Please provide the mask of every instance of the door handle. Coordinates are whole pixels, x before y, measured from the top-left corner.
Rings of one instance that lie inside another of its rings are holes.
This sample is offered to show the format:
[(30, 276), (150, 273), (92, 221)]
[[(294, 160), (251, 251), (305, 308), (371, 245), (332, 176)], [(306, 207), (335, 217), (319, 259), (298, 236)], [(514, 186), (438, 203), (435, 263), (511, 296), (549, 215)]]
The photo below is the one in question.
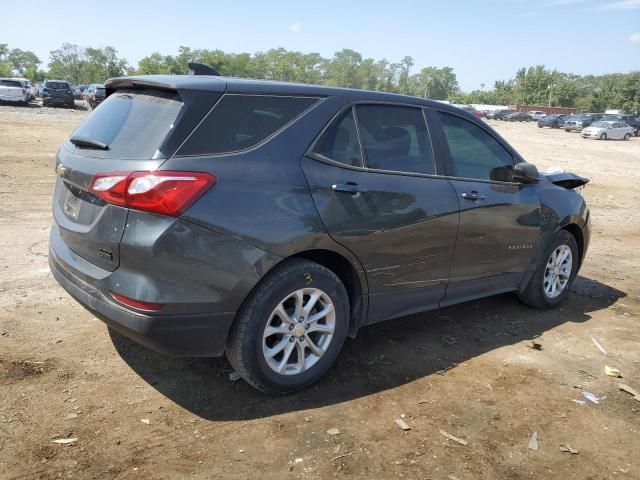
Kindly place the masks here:
[(336, 192), (341, 192), (353, 194), (362, 193), (367, 192), (366, 188), (360, 187), (355, 183), (351, 182), (344, 183), (332, 184), (332, 190)]
[(469, 200), (484, 200), (485, 196), (481, 195), (479, 192), (475, 191), (469, 191), (471, 192), (466, 192), (461, 194), (462, 198)]

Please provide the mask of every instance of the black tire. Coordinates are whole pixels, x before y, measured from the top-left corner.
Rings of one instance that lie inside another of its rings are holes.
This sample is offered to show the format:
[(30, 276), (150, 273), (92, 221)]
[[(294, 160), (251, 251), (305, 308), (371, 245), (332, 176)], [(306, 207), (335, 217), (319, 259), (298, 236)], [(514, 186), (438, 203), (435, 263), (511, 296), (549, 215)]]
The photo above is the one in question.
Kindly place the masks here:
[(572, 130), (569, 129), (565, 129), (565, 132), (569, 132)]
[[(541, 256), (539, 263), (525, 290), (517, 295), (524, 304), (541, 309), (547, 309), (555, 307), (559, 304), (566, 298), (575, 278), (579, 264), (579, 260), (577, 243), (573, 235), (565, 230), (560, 230)], [(544, 277), (548, 262), (553, 252), (564, 245), (568, 246), (571, 251), (572, 259), (572, 263), (571, 272), (567, 283), (559, 295), (555, 297), (549, 297), (544, 290)]]
[(625, 134), (625, 135), (623, 139), (624, 141), (628, 141), (630, 140), (630, 136), (632, 136), (629, 133)]
[(607, 136), (606, 133), (602, 133), (599, 137), (599, 140), (607, 140)]
[(543, 125), (538, 124), (538, 128), (543, 128)]
[[(349, 319), (349, 299), (345, 288), (340, 279), (330, 270), (316, 263), (301, 259), (291, 259), (277, 267), (265, 277), (249, 296), (238, 314), (227, 340), (225, 353), (234, 370), (251, 385), (267, 394), (285, 394), (303, 389), (314, 383), (322, 377), (333, 363), (341, 349), (347, 334)], [(289, 295), (302, 288), (316, 288), (322, 290), (330, 299), (335, 309), (335, 329), (327, 349), (313, 365), (301, 373), (289, 375), (279, 374), (269, 366), (263, 355), (263, 334), (270, 316), (278, 304)]]

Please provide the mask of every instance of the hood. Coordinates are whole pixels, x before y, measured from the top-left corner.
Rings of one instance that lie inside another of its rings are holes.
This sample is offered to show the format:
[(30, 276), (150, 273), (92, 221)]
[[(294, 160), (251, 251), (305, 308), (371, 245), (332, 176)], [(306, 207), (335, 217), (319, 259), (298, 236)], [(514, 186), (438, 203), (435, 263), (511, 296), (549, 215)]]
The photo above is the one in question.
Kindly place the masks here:
[(590, 180), (586, 178), (579, 176), (569, 172), (558, 172), (556, 173), (544, 173), (542, 174), (554, 184), (567, 189), (574, 189), (586, 185)]

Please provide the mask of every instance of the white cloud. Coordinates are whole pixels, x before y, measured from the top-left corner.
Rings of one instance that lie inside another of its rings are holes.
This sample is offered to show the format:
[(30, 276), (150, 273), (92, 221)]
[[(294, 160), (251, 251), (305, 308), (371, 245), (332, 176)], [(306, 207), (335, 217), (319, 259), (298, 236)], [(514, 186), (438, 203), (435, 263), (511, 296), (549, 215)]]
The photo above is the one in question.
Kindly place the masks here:
[(620, 0), (615, 2), (606, 4), (601, 6), (598, 10), (623, 10), (640, 9), (640, 0)]
[(638, 32), (631, 34), (629, 37), (629, 41), (633, 43), (640, 43), (640, 32)]
[(300, 22), (295, 22), (289, 26), (289, 30), (294, 33), (298, 33), (301, 29), (301, 25)]

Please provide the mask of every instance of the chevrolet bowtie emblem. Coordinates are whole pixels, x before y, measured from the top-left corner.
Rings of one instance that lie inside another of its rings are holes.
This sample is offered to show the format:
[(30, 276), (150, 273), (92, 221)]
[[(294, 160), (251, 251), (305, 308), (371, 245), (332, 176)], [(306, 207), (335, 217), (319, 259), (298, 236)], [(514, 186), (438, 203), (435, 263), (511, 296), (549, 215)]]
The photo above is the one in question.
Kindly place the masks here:
[(62, 164), (58, 164), (56, 168), (56, 174), (61, 177), (64, 177), (68, 169)]

